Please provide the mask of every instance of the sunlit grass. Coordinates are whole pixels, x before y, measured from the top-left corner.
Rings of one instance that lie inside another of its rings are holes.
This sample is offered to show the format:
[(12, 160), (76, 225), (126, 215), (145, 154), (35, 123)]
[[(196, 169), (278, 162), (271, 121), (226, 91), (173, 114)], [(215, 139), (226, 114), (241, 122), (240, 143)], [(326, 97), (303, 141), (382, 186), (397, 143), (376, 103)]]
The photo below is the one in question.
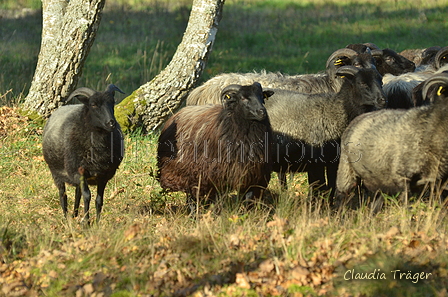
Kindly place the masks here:
[[(59, 204), (57, 191), (41, 153), (41, 126), (29, 122), (1, 139), (2, 155), (0, 159), (0, 213), (0, 275), (3, 279), (2, 289), (12, 293), (20, 291), (52, 296), (83, 294), (90, 292), (109, 294), (128, 292), (128, 296), (152, 294), (156, 296), (190, 295), (208, 292), (214, 296), (239, 296), (243, 294), (271, 295), (281, 288), (282, 292), (306, 292), (310, 296), (374, 296), (407, 292), (405, 296), (426, 296), (428, 291), (439, 293), (447, 286), (446, 277), (448, 258), (446, 252), (448, 228), (446, 210), (437, 200), (417, 199), (407, 206), (396, 198), (385, 196), (385, 207), (378, 212), (373, 212), (367, 204), (355, 209), (344, 208), (335, 213), (324, 199), (310, 200), (305, 175), (299, 174), (289, 181), (288, 190), (281, 190), (274, 174), (269, 187), (274, 199), (250, 211), (229, 199), (219, 211), (203, 211), (196, 219), (186, 214), (184, 193), (163, 193), (154, 177), (157, 134), (144, 136), (137, 134), (126, 136), (126, 156), (117, 173), (107, 186), (101, 223), (87, 228), (78, 218), (64, 219)], [(416, 282), (393, 279), (392, 270), (432, 273), (432, 277)], [(386, 280), (349, 280), (351, 271), (370, 273), (376, 269), (388, 274)], [(73, 187), (68, 187), (69, 209), (71, 214), (74, 194)], [(10, 275), (23, 280), (27, 287), (11, 282)]]

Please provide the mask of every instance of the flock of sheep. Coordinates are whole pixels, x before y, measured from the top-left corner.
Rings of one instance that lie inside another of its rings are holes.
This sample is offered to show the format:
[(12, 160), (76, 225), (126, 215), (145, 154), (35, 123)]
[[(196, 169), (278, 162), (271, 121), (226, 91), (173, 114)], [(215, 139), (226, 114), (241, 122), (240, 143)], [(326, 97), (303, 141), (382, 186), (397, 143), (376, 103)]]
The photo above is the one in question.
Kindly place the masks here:
[[(159, 136), (157, 156), (158, 179), (162, 188), (171, 191), (184, 191), (187, 195), (187, 202), (194, 211), (196, 200), (213, 201), (222, 193), (235, 190), (245, 201), (260, 198), (270, 182), (271, 172), (277, 172), (282, 187), (286, 187), (286, 174), (307, 171), (310, 187), (328, 191), (333, 202), (344, 201), (357, 187), (372, 192), (380, 191), (388, 194), (421, 192), (425, 186), (435, 187), (448, 181), (448, 100), (447, 96), (448, 78), (448, 47), (431, 47), (424, 50), (396, 52), (390, 49), (381, 49), (371, 43), (346, 45), (329, 56), (324, 72), (316, 74), (290, 75), (263, 72), (221, 74), (209, 80), (192, 91), (186, 100), (186, 105), (165, 123)], [(88, 184), (97, 185), (96, 211), (99, 222), (105, 186), (114, 175), (124, 155), (122, 134), (114, 115), (114, 92), (122, 90), (111, 84), (104, 93), (85, 88), (76, 89), (67, 100), (77, 97), (83, 104), (64, 106), (54, 112), (47, 122), (43, 135), (43, 153), (57, 187), (63, 212), (67, 216), (67, 199), (65, 183), (76, 186), (74, 213), (77, 217), (81, 195), (84, 199), (85, 218), (88, 222), (91, 196)]]

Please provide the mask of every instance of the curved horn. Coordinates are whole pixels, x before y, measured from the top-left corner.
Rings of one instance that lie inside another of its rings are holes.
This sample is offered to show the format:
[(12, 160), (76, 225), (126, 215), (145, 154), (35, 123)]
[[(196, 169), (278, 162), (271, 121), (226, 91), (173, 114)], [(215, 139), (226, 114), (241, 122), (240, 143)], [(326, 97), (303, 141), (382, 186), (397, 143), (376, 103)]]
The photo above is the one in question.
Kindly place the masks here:
[(362, 43), (372, 50), (378, 50), (380, 49), (377, 45), (373, 43), (368, 42), (366, 43)]
[(371, 50), (371, 54), (375, 59), (375, 57), (379, 57), (383, 55), (384, 54), (383, 50), (379, 49), (373, 49), (375, 50)]
[(341, 48), (343, 49), (339, 49), (332, 53), (328, 59), (327, 60), (326, 65), (326, 69), (328, 69), (332, 61), (337, 57), (341, 57), (343, 56), (351, 58), (352, 57), (358, 54), (357, 53), (355, 50), (348, 48)]
[[(436, 69), (440, 69), (444, 64), (446, 64), (447, 60), (448, 50), (448, 46), (441, 48), (437, 53), (435, 57), (435, 65)], [(443, 62), (444, 62), (446, 63), (442, 63)]]
[(358, 67), (352, 66), (342, 66), (336, 70), (336, 75), (340, 76), (351, 75), (353, 76), (357, 74), (358, 73), (360, 69)]
[(422, 98), (425, 99), (429, 90), (429, 88), (436, 84), (441, 84), (445, 86), (448, 86), (448, 73), (442, 72), (444, 73), (437, 74), (428, 79), (424, 84), (422, 90)]
[(96, 91), (92, 89), (85, 87), (81, 87), (72, 92), (65, 102), (67, 102), (71, 100), (72, 99), (77, 96), (81, 96), (90, 97), (96, 93)]
[(240, 90), (240, 89), (242, 86), (238, 84), (232, 84), (227, 86), (222, 90), (221, 95), (221, 96), (230, 91), (236, 91)]
[(114, 96), (114, 92), (117, 91), (123, 94), (125, 94), (124, 92), (115, 85), (113, 84), (109, 84), (106, 89), (105, 92), (112, 93)]
[(420, 54), (420, 56), (421, 60), (420, 65), (424, 65), (429, 64), (434, 62), (432, 61), (437, 53), (441, 48), (440, 46), (433, 46), (423, 50)]

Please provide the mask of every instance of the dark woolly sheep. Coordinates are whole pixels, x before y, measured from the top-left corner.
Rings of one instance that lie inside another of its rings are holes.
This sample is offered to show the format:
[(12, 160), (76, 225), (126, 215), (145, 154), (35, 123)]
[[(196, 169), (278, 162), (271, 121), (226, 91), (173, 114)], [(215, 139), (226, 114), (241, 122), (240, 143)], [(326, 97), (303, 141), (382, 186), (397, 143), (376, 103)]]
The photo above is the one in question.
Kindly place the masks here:
[(344, 48), (333, 52), (327, 60), (326, 65), (326, 69), (325, 73), (296, 75), (289, 75), (278, 73), (269, 73), (265, 72), (255, 73), (230, 73), (217, 75), (198, 87), (191, 91), (186, 100), (186, 105), (220, 104), (220, 99), (219, 94), (226, 85), (233, 84), (238, 84), (243, 85), (255, 82), (259, 82), (263, 88), (284, 89), (292, 90), (305, 93), (319, 93), (338, 92), (343, 82), (339, 77), (335, 75), (337, 69), (343, 66), (351, 65), (362, 68), (375, 68), (375, 61), (369, 53), (364, 53), (360, 54), (351, 49)]
[(448, 73), (441, 73), (433, 76), (425, 82), (422, 92), (424, 97), (428, 95), (428, 91), (435, 88), (437, 92), (432, 92), (432, 105), (417, 107), (407, 110), (382, 110), (362, 115), (358, 117), (351, 123), (342, 136), (342, 150), (337, 177), (337, 191), (340, 199), (347, 197), (356, 187), (360, 185), (373, 192), (379, 191), (392, 195), (401, 192), (410, 192), (419, 193), (427, 183), (434, 186), (440, 183), (445, 183), (448, 179), (448, 115)]
[(260, 84), (256, 82), (251, 85), (243, 86), (235, 84), (225, 87), (221, 93), (222, 105), (189, 106), (182, 109), (171, 117), (163, 126), (158, 143), (158, 179), (163, 189), (174, 191), (182, 191), (186, 193), (188, 203), (192, 206), (197, 196), (214, 199), (216, 194), (236, 189), (240, 193), (246, 193), (246, 199), (254, 196), (259, 198), (269, 183), (272, 163), (270, 156), (270, 145), (272, 134), (270, 123), (264, 104), (264, 98), (271, 95), (272, 91), (263, 92)]
[(439, 46), (434, 46), (423, 49), (408, 49), (401, 51), (403, 52), (398, 53), (414, 63), (417, 68), (417, 72), (421, 67), (427, 67), (427, 65), (430, 65), (434, 63), (434, 59), (437, 52), (442, 48)]
[(415, 71), (415, 66), (414, 62), (413, 62), (389, 48), (381, 49), (373, 43), (364, 43), (362, 44), (350, 44), (346, 46), (346, 47), (354, 50), (359, 53), (370, 53), (375, 60), (375, 65), (378, 71), (382, 75), (389, 74), (396, 75), (400, 75), (404, 73), (411, 72)]
[(414, 63), (403, 56), (398, 54), (394, 50), (387, 48), (381, 50), (377, 49), (378, 50), (372, 50), (371, 53), (374, 58), (376, 62), (376, 66), (378, 71), (381, 75), (389, 74), (394, 75), (399, 75), (410, 72), (413, 72), (416, 68)]
[[(327, 178), (327, 185), (322, 189), (334, 189), (339, 155), (339, 143), (341, 135), (350, 122), (357, 116), (363, 113), (371, 111), (381, 102), (385, 104), (385, 99), (381, 84), (381, 75), (374, 69), (357, 68), (353, 66), (345, 66), (338, 69), (336, 75), (343, 77), (344, 82), (339, 93), (306, 94), (285, 90), (274, 89), (274, 95), (265, 103), (270, 116), (274, 137), (277, 141), (276, 148), (273, 149), (273, 170), (279, 173), (279, 178), (284, 186), (286, 180), (285, 172), (308, 171), (308, 179), (310, 184), (315, 183), (322, 186)], [(325, 179), (325, 167), (327, 172), (327, 176)]]
[(114, 175), (122, 160), (124, 153), (123, 136), (119, 125), (114, 117), (115, 91), (123, 93), (116, 85), (109, 85), (105, 92), (98, 92), (88, 88), (80, 88), (71, 93), (67, 101), (76, 97), (83, 103), (63, 106), (54, 111), (46, 123), (43, 133), (43, 141), (42, 146), (44, 158), (48, 165), (59, 192), (60, 203), (65, 217), (67, 213), (67, 199), (65, 183), (76, 186), (73, 217), (77, 216), (82, 194), (84, 201), (84, 219), (89, 223), (89, 208), (91, 197), (91, 193), (88, 185), (97, 185), (96, 210), (96, 219), (98, 223), (103, 203), (104, 191), (107, 183)]
[(444, 47), (438, 51), (434, 58), (434, 62), (423, 67), (419, 67), (415, 72), (410, 72), (397, 76), (388, 74), (383, 77), (383, 88), (387, 97), (388, 104), (386, 108), (399, 109), (407, 109), (413, 107), (422, 105), (421, 97), (417, 98), (413, 91), (420, 84), (431, 77), (434, 74), (448, 69), (446, 65), (448, 61), (448, 47)]

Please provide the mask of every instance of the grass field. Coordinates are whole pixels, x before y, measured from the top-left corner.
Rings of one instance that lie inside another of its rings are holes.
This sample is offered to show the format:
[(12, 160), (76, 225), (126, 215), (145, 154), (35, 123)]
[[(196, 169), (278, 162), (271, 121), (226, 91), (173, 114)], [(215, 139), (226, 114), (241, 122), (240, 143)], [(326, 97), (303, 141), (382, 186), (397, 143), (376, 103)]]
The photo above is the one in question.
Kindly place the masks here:
[[(163, 193), (154, 177), (157, 133), (146, 135), (126, 135), (126, 156), (116, 175), (108, 184), (101, 224), (85, 228), (78, 219), (63, 219), (56, 190), (41, 152), (42, 123), (32, 122), (18, 115), (17, 108), (29, 89), (38, 54), (40, 37), (40, 11), (22, 11), (22, 7), (39, 8), (39, 1), (7, 1), (1, 2), (0, 40), (0, 296), (356, 296), (448, 296), (448, 222), (446, 210), (434, 197), (427, 199), (413, 198), (408, 205), (394, 197), (384, 196), (385, 207), (377, 214), (367, 205), (355, 210), (344, 209), (336, 213), (330, 211), (324, 199), (316, 204), (309, 202), (306, 180), (303, 175), (296, 175), (286, 191), (279, 189), (275, 175), (269, 186), (274, 201), (247, 212), (240, 204), (232, 204), (224, 198), (225, 207), (220, 213), (204, 212), (200, 217), (192, 218), (185, 214), (183, 194)], [(329, 53), (350, 43), (370, 42), (397, 50), (442, 45), (447, 27), (448, 1), (375, 1), (371, 0), (335, 1), (235, 0), (226, 2), (213, 53), (202, 80), (221, 72), (238, 71), (245, 72), (264, 69), (289, 73), (310, 73), (323, 70)], [(188, 18), (191, 1), (108, 0), (98, 35), (85, 66), (79, 85), (100, 89), (112, 81), (129, 94), (159, 72), (169, 61), (182, 37)], [(74, 190), (69, 188), (69, 203), (73, 203)]]

